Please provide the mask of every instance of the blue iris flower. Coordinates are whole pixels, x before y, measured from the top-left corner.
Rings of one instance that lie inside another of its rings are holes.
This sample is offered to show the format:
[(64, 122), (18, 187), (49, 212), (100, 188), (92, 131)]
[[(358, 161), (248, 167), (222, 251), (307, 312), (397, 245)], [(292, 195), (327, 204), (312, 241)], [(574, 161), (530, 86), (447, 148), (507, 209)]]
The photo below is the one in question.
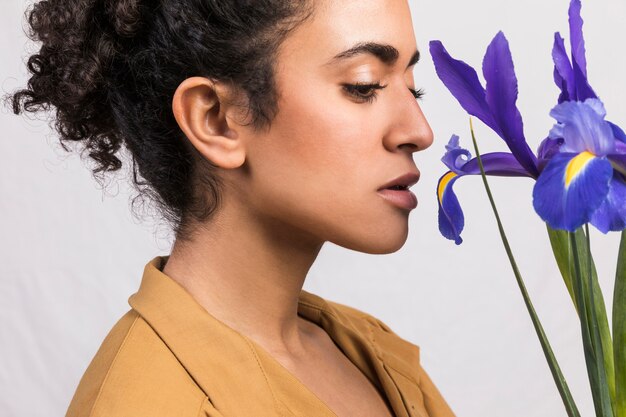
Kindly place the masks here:
[[(556, 32), (552, 55), (554, 63), (554, 80), (561, 91), (557, 104), (549, 113), (557, 122), (540, 145), (536, 155), (529, 147), (524, 136), (522, 116), (516, 106), (518, 86), (508, 42), (502, 32), (498, 33), (487, 48), (482, 67), (487, 87), (482, 86), (474, 69), (465, 63), (451, 57), (440, 41), (430, 41), (430, 50), (438, 76), (465, 110), (482, 121), (501, 137), (511, 152), (487, 153), (481, 156), (486, 175), (530, 177), (536, 180), (533, 192), (533, 205), (538, 215), (552, 228), (573, 231), (588, 222), (604, 233), (626, 229), (626, 135), (622, 129), (605, 119), (606, 112), (604, 106), (588, 83), (587, 75), (580, 0), (571, 0), (569, 13), (571, 60), (566, 53), (563, 38)], [(442, 161), (449, 170), (439, 180), (437, 190), (439, 206), (439, 228), (442, 235), (458, 244), (462, 242), (460, 235), (464, 226), (464, 216), (452, 187), (457, 179), (466, 175), (481, 175), (477, 158), (472, 158), (469, 151), (459, 146), (459, 138), (454, 134), (448, 144)]]

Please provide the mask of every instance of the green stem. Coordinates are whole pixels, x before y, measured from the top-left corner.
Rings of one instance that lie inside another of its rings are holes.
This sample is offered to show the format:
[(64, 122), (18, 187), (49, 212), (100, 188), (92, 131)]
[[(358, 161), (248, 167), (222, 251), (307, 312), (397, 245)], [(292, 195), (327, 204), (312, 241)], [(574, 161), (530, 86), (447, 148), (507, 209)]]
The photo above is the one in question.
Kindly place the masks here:
[(530, 299), (515, 260), (507, 238), (488, 183), (478, 148), (472, 124), (472, 120), (470, 117), (470, 128), (475, 151), (484, 185), (498, 225), (499, 232), (516, 279), (540, 342), (545, 356), (569, 417), (581, 417), (565, 379), (563, 375), (541, 324)]
[(616, 417), (626, 417), (626, 229), (621, 234), (621, 239), (618, 256), (614, 289), (612, 325), (613, 329), (613, 347), (615, 371), (615, 384), (616, 390), (615, 411)]

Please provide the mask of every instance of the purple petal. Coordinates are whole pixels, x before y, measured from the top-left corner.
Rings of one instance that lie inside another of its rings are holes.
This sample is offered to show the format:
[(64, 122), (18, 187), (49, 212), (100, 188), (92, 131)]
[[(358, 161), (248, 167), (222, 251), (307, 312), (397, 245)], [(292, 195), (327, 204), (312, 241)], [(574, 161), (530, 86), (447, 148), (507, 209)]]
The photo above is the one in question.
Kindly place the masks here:
[(597, 229), (606, 234), (610, 231), (620, 231), (626, 229), (626, 184), (623, 177), (618, 173), (614, 173), (609, 185), (609, 191), (606, 198), (603, 203), (593, 214), (590, 221)]
[(615, 146), (614, 153), (610, 154), (607, 156), (610, 161), (615, 169), (620, 172), (626, 177), (626, 142), (616, 141)]
[(604, 119), (606, 115), (606, 110), (602, 101), (596, 98), (597, 99), (580, 100), (578, 101), (584, 102), (584, 104), (594, 110), (597, 115)]
[(551, 129), (548, 135), (549, 139), (562, 139), (564, 135), (564, 125), (560, 124), (561, 123), (556, 123)]
[(488, 105), (485, 98), (485, 91), (478, 78), (476, 71), (464, 62), (452, 58), (440, 41), (434, 40), (430, 42), (430, 51), (438, 76), (464, 109), (468, 113), (478, 118), (497, 132), (499, 133), (499, 129), (495, 123)]
[(457, 198), (453, 191), (452, 187), (454, 183), (459, 177), (456, 173), (449, 171), (438, 180), (437, 195), (439, 204), (438, 217), (438, 222), (440, 233), (449, 240), (454, 240), (457, 245), (462, 244), (462, 239), (460, 235), (464, 227), (464, 218), (463, 213)]
[(607, 121), (611, 127), (611, 128), (616, 139), (621, 142), (626, 143), (626, 133), (618, 126), (613, 123)]
[(570, 39), (572, 54), (572, 61), (577, 64), (581, 72), (581, 76), (587, 77), (585, 50), (585, 46), (582, 28), (583, 26), (583, 21), (581, 17), (581, 0), (571, 0), (569, 8), (569, 19)]
[(526, 142), (523, 131), (523, 123), (521, 115), (516, 105), (518, 94), (518, 85), (508, 41), (500, 30), (494, 38), (488, 47), (483, 62), (483, 73), (487, 82), (486, 91), (486, 100), (493, 116), (500, 129), (500, 134), (520, 163), (529, 172), (534, 175), (538, 175), (537, 160)]
[(560, 148), (564, 141), (561, 137), (554, 138), (548, 137), (542, 141), (538, 149), (538, 157), (541, 159), (550, 159), (557, 153), (558, 153)]
[(576, 99), (579, 101), (584, 101), (588, 99), (597, 99), (598, 97), (589, 84), (586, 75), (583, 75), (576, 61), (573, 61), (573, 67), (574, 77), (576, 89)]
[(560, 150), (560, 148), (564, 141), (561, 136), (556, 138), (549, 137), (543, 140), (540, 145), (538, 149), (538, 167), (541, 172), (552, 157), (557, 154)]
[(450, 170), (458, 174), (463, 174), (461, 168), (471, 157), (471, 153), (467, 150), (459, 146), (459, 138), (457, 135), (453, 135), (446, 146), (446, 152), (441, 160), (448, 168)]
[[(580, 0), (572, 0), (570, 4), (569, 11), (570, 41), (571, 45), (572, 65), (576, 94), (575, 99), (579, 101), (583, 101), (589, 98), (597, 98), (597, 96), (589, 84), (587, 77), (587, 65), (585, 53), (585, 45), (582, 28), (583, 28), (583, 21), (581, 17), (581, 4)], [(570, 95), (570, 100), (575, 98)]]
[[(441, 159), (449, 170), (459, 175), (480, 175), (480, 169), (477, 158), (471, 158), (471, 153), (459, 145), (459, 137), (453, 134), (446, 147), (446, 153)], [(481, 155), (484, 170), (487, 175), (516, 177), (521, 176), (533, 178), (512, 154), (503, 152), (494, 152)]]
[(575, 95), (575, 89), (573, 69), (569, 58), (565, 50), (564, 41), (559, 32), (556, 32), (554, 36), (554, 44), (552, 52), (552, 57), (555, 65), (554, 70), (554, 81), (561, 90), (561, 94), (558, 101), (560, 104), (564, 101), (572, 99)]
[(626, 142), (617, 141), (614, 143), (615, 147), (614, 152), (618, 155), (626, 155)]
[(583, 224), (590, 221), (592, 214), (602, 205), (609, 191), (609, 182), (613, 174), (612, 166), (605, 157), (597, 157), (585, 152), (580, 154), (572, 153), (559, 153), (552, 158), (538, 178), (533, 190), (533, 205), (538, 215), (554, 229), (574, 231)]
[[(448, 158), (452, 161), (448, 161), (455, 169), (447, 172), (438, 180), (437, 195), (439, 205), (438, 218), (440, 231), (443, 236), (454, 241), (458, 246), (462, 241), (460, 235), (464, 226), (464, 216), (457, 198), (452, 188), (457, 179), (465, 175), (481, 175), (477, 157), (472, 159), (460, 166), (454, 156), (456, 151), (465, 151), (469, 156), (469, 152), (458, 146), (458, 136), (453, 136), (449, 143)], [(532, 177), (519, 163), (512, 154), (498, 152), (481, 155), (485, 173), (489, 175), (520, 177), (518, 176)]]
[(617, 152), (613, 154), (609, 154), (607, 157), (611, 163), (614, 169), (619, 172), (626, 176), (626, 143), (616, 142), (616, 150)]
[[(521, 166), (519, 162), (512, 154), (503, 152), (494, 152), (481, 155), (481, 158), (486, 175), (513, 177), (526, 177), (535, 178), (531, 174), (527, 172), (525, 168)], [(463, 175), (480, 175), (480, 168), (477, 158), (473, 158), (466, 163), (462, 168)]]
[(574, 101), (567, 101), (557, 105), (551, 110), (550, 115), (558, 121), (562, 126), (562, 134), (564, 142), (561, 148), (562, 152), (578, 153), (588, 151), (595, 155), (602, 156), (612, 153), (615, 147), (615, 140), (612, 128), (604, 119), (605, 112), (601, 101), (597, 99), (589, 99), (584, 102)]
[[(447, 166), (449, 170), (459, 175), (480, 175), (480, 169), (477, 158), (471, 158), (471, 153), (459, 145), (459, 136), (453, 135), (446, 146), (447, 153), (440, 159)], [(533, 177), (520, 164), (512, 154), (503, 152), (494, 152), (481, 155), (484, 170), (487, 175), (514, 177)]]

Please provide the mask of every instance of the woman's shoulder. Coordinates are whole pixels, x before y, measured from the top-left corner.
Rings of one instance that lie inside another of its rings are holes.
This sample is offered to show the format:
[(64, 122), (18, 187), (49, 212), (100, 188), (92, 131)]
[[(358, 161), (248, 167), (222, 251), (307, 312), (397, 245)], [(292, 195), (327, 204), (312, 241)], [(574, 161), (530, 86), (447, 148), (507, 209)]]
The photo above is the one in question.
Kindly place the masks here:
[(180, 364), (177, 359), (146, 321), (135, 311), (131, 309), (118, 320), (107, 335), (80, 380), (65, 417), (111, 417), (135, 415), (166, 416), (196, 416), (204, 406), (207, 398)]
[(329, 310), (333, 311), (335, 316), (343, 320), (349, 320), (363, 332), (375, 348), (390, 375), (404, 394), (412, 398), (421, 398), (420, 405), (428, 416), (454, 417), (454, 413), (436, 385), (432, 381), (429, 374), (422, 366), (420, 358), (420, 347), (398, 335), (391, 327), (378, 318), (357, 308), (333, 301), (325, 300)]
[(331, 300), (303, 290), (301, 297), (300, 306), (303, 313), (315, 321), (324, 322), (319, 316), (325, 316), (335, 324), (328, 329), (337, 334), (336, 338), (345, 336), (350, 339), (366, 341), (373, 349), (377, 357), (388, 367), (394, 368), (398, 372), (410, 375), (414, 383), (419, 383), (416, 371), (421, 368), (420, 361), (420, 347), (397, 334), (392, 328), (379, 318), (358, 308), (339, 302)]
[(397, 334), (385, 323), (373, 315), (364, 311), (348, 305), (334, 301), (326, 300), (326, 303), (334, 310), (339, 312), (349, 318), (356, 323), (363, 322), (376, 327), (386, 332), (391, 333), (397, 336)]
[(389, 366), (394, 368), (400, 372), (406, 370), (410, 370), (414, 371), (420, 367), (420, 347), (399, 335), (385, 322), (376, 316), (349, 305), (334, 301), (326, 300), (326, 309), (330, 311), (337, 319), (361, 334), (361, 336), (370, 341), (380, 358)]
[(326, 298), (308, 291), (302, 290), (299, 302), (300, 308), (313, 310), (322, 311), (330, 315), (345, 325), (353, 326), (360, 330), (364, 331), (372, 326), (397, 337), (399, 337), (390, 327), (378, 318), (364, 311), (352, 306)]

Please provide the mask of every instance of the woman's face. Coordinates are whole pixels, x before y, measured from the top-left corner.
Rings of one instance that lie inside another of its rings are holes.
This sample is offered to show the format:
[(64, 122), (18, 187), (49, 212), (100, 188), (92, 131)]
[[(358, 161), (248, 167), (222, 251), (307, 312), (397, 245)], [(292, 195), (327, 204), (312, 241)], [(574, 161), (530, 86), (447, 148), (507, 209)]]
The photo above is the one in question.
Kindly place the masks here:
[[(330, 241), (340, 246), (367, 253), (389, 253), (398, 250), (407, 240), (409, 210), (392, 204), (376, 191), (382, 186), (407, 172), (417, 172), (411, 153), (429, 147), (433, 140), (432, 132), (410, 88), (416, 88), (410, 62), (417, 49), (407, 0), (318, 0), (315, 15), (288, 35), (278, 53), (276, 79), (280, 96), (277, 115), (268, 131), (249, 134), (246, 144), (246, 161), (237, 173), (237, 188), (230, 190), (243, 209), (254, 211), (253, 216), (272, 222), (273, 227), (284, 227), (289, 234), (319, 242)], [(386, 63), (371, 53), (358, 53), (346, 58), (332, 60), (340, 53), (364, 42), (380, 43), (398, 49), (397, 61)], [(344, 84), (377, 84), (387, 87), (378, 90), (359, 86), (363, 99), (349, 94)]]

